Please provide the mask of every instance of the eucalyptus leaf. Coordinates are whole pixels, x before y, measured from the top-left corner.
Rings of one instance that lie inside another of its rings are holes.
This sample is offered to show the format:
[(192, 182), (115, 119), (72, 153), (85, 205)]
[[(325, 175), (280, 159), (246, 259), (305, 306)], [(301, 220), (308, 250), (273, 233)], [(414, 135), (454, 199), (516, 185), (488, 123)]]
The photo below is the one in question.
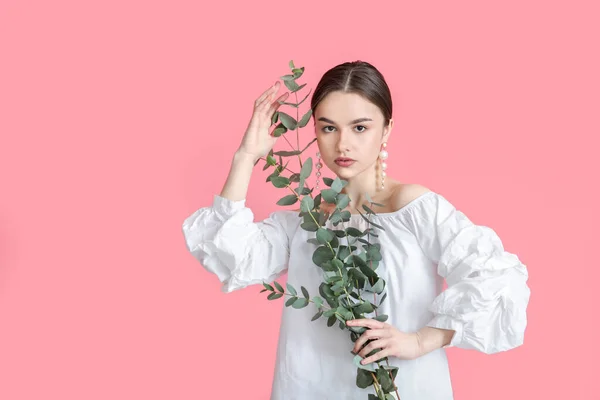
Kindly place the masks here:
[(298, 298), (294, 296), (292, 297), (291, 297), (286, 301), (285, 306), (288, 307), (292, 305), (297, 299)]
[(333, 179), (328, 177), (323, 177), (323, 179), (322, 179), (324, 184), (330, 187), (331, 187), (332, 183), (333, 183)]
[(289, 178), (290, 182), (298, 182), (300, 181), (300, 177), (298, 173), (293, 173)]
[(349, 204), (350, 200), (349, 196), (345, 194), (339, 194), (336, 199), (336, 207), (341, 210), (346, 208)]
[[(373, 385), (374, 381), (373, 376), (369, 370), (361, 368), (365, 366), (360, 365), (357, 374), (356, 380), (356, 384), (359, 388), (364, 389), (368, 388), (369, 386)], [(369, 400), (373, 399), (377, 399), (377, 397), (369, 393)]]
[(364, 365), (360, 363), (363, 359), (358, 353), (354, 358), (353, 361), (354, 365), (363, 370), (375, 372), (376, 368), (374, 364), (372, 363), (371, 363)]
[(273, 292), (267, 296), (267, 299), (270, 300), (274, 300), (279, 298), (283, 296), (283, 295), (284, 294), (280, 293)]
[(272, 132), (272, 136), (277, 137), (279, 137), (286, 132), (287, 132), (287, 128), (281, 123), (280, 122)]
[(340, 193), (343, 188), (343, 185), (339, 177), (336, 177), (333, 181), (331, 187), (331, 189), (337, 193)]
[(385, 322), (388, 318), (388, 315), (384, 314), (381, 314), (373, 318), (381, 322)]
[(372, 291), (378, 294), (380, 294), (384, 289), (384, 280), (380, 278), (372, 288)]
[(316, 235), (317, 236), (317, 240), (322, 244), (324, 244), (328, 243), (333, 239), (334, 235), (331, 231), (326, 228), (319, 228)]
[(321, 308), (322, 307), (324, 303), (322, 298), (318, 296), (315, 296), (312, 298), (313, 304), (314, 302), (317, 308)]
[(316, 249), (313, 255), (312, 259), (315, 264), (319, 266), (325, 262), (327, 261), (331, 261), (334, 257), (334, 255), (328, 247), (324, 246), (320, 246), (320, 247)]
[(308, 97), (312, 91), (312, 89), (309, 90), (309, 91), (303, 99), (297, 104), (298, 106), (302, 104)]
[(327, 322), (327, 326), (330, 327), (334, 325), (337, 319), (335, 315), (335, 314), (329, 317)]
[(318, 225), (311, 221), (307, 222), (304, 222), (300, 225), (303, 229), (308, 231), (315, 232), (319, 229)]
[(368, 250), (367, 251), (368, 258), (371, 260), (378, 261), (382, 260), (382, 256), (378, 247), (374, 246), (369, 246)]
[(309, 121), (311, 116), (312, 116), (312, 109), (309, 109), (308, 112), (306, 112), (298, 123), (298, 127), (302, 128), (302, 127), (306, 126)]
[(309, 303), (307, 299), (305, 298), (297, 298), (295, 302), (292, 305), (292, 307), (298, 309), (306, 307)]
[(271, 121), (272, 124), (276, 124), (278, 122), (278, 118), (279, 112), (277, 111), (276, 110), (272, 116)]
[(365, 302), (356, 307), (354, 311), (362, 314), (363, 313), (370, 313), (374, 311), (373, 305), (370, 302), (366, 301)]
[(311, 211), (314, 207), (314, 203), (313, 199), (309, 196), (304, 196), (301, 201), (301, 210), (307, 212)]
[(283, 288), (277, 281), (273, 281), (275, 287), (279, 292), (283, 293), (285, 292)]
[(271, 291), (274, 291), (274, 288), (272, 286), (268, 284), (263, 282), (263, 286), (267, 289)]
[(305, 298), (308, 300), (310, 296), (309, 295), (308, 291), (307, 290), (304, 286), (301, 286), (301, 290)]
[(349, 227), (347, 228), (346, 229), (346, 233), (350, 236), (356, 237), (360, 237), (363, 236), (363, 232), (362, 232), (358, 229), (353, 227)]
[(383, 368), (379, 368), (376, 373), (378, 379), (380, 384), (381, 385), (384, 392), (390, 392), (394, 390), (395, 386), (389, 373)]
[(373, 215), (376, 215), (376, 213), (370, 208), (368, 206), (363, 204), (362, 207), (365, 211)]
[(297, 123), (297, 122), (293, 117), (286, 113), (282, 111), (279, 111), (279, 118), (281, 122), (288, 130), (292, 130), (296, 129)]
[(323, 311), (319, 311), (312, 317), (311, 321), (314, 321), (321, 317), (323, 315)]
[(294, 77), (294, 79), (298, 79), (303, 73), (305, 68), (303, 67), (299, 68), (294, 68), (292, 69), (292, 73)]
[(384, 293), (379, 302), (379, 305), (381, 305), (387, 297), (387, 293)]
[(287, 187), (290, 183), (289, 179), (284, 177), (278, 176), (271, 178), (271, 181), (274, 186), (278, 188), (283, 188)]
[(335, 204), (337, 195), (337, 194), (338, 193), (331, 189), (326, 189), (321, 191), (322, 198), (328, 203), (333, 204)]
[(334, 315), (335, 314), (335, 310), (334, 309), (331, 309), (324, 311), (323, 316), (328, 318)]
[(294, 195), (287, 195), (280, 199), (280, 200), (275, 204), (283, 206), (287, 206), (295, 204), (298, 200), (298, 196)]
[(292, 93), (297, 91), (299, 89), (299, 85), (292, 79), (296, 79), (292, 76), (294, 75), (285, 75), (287, 76), (282, 76), (281, 78), (284, 82), (285, 85)]
[(288, 157), (297, 155), (301, 154), (301, 152), (297, 150), (293, 151), (280, 151), (274, 152), (274, 155), (285, 157)]
[(297, 291), (296, 290), (291, 284), (287, 283), (286, 282), (286, 286), (288, 290), (288, 291), (292, 296), (296, 296), (297, 295)]
[(302, 166), (300, 174), (300, 180), (305, 179), (309, 177), (312, 171), (312, 158), (310, 157), (309, 156)]

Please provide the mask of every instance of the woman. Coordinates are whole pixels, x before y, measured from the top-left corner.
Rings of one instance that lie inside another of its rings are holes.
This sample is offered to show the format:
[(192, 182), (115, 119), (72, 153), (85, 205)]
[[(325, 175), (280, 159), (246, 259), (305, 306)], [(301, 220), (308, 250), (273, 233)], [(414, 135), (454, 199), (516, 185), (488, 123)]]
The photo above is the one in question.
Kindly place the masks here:
[[(358, 213), (369, 194), (372, 201), (386, 206), (374, 209), (373, 221), (386, 230), (378, 232), (382, 256), (377, 272), (386, 282), (387, 299), (377, 311), (390, 317), (385, 323), (372, 319), (352, 320), (347, 325), (370, 327), (354, 344), (350, 341), (347, 332), (327, 327), (324, 320), (310, 321), (315, 312), (314, 307), (283, 309), (271, 399), (365, 399), (372, 391), (356, 387), (356, 370), (350, 350), (364, 357), (374, 349), (382, 350), (363, 361), (370, 363), (388, 355), (390, 364), (399, 368), (395, 381), (401, 400), (450, 400), (453, 396), (445, 348), (452, 346), (480, 351), (489, 354), (514, 348), (522, 344), (527, 321), (526, 310), (530, 295), (527, 268), (515, 255), (504, 251), (501, 240), (491, 228), (474, 224), (441, 195), (420, 185), (403, 183), (385, 175), (385, 147), (393, 127), (391, 94), (383, 76), (369, 63), (358, 61), (339, 65), (326, 72), (313, 94), (311, 103), (319, 154), (325, 165), (340, 178), (348, 182), (342, 191), (352, 199), (347, 209), (353, 215), (342, 229), (352, 226), (364, 231), (368, 224)], [(184, 221), (183, 230), (189, 251), (209, 271), (217, 275), (226, 293), (265, 281), (270, 282), (287, 272), (289, 282), (296, 287), (305, 286), (313, 296), (323, 280), (322, 271), (310, 259), (316, 246), (306, 241), (315, 235), (301, 228), (298, 211), (288, 210), (275, 211), (262, 221), (255, 223), (252, 211), (244, 205), (253, 166), (258, 159), (267, 155), (278, 139), (269, 133), (272, 116), (289, 93), (275, 98), (279, 86), (278, 82), (256, 99), (253, 115), (240, 146), (234, 156), (229, 175), (220, 195), (215, 197), (211, 207), (200, 208)], [(449, 287), (442, 291), (444, 277)], [(369, 339), (374, 339), (361, 350), (361, 346)]]

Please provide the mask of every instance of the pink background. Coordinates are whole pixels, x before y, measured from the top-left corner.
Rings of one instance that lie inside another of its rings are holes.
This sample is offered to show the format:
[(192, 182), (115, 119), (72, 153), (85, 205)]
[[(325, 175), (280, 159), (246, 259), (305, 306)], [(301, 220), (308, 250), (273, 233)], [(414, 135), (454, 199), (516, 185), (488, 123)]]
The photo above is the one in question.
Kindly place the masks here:
[[(368, 60), (381, 70), (393, 91), (395, 125), (389, 144), (389, 175), (405, 182), (419, 183), (446, 196), (475, 222), (492, 227), (529, 268), (532, 293), (524, 347), (491, 356), (457, 348), (448, 349), (456, 399), (600, 399), (598, 338), (598, 193), (597, 184), (600, 117), (599, 8), (596, 1), (414, 2), (245, 2), (1, 1), (0, 12), (0, 399), (267, 399), (270, 391), (282, 300), (267, 301), (257, 285), (231, 294), (221, 293), (216, 277), (205, 272), (186, 250), (180, 224), (195, 209), (209, 205), (226, 178), (231, 157), (247, 125), (255, 98), (287, 70), (290, 58), (307, 71), (299, 81), (314, 89), (323, 72), (344, 61)], [(266, 174), (257, 166), (246, 201), (259, 220), (267, 216), (283, 192), (264, 183)], [(306, 144), (313, 136), (311, 120), (300, 141)], [(287, 149), (280, 140), (275, 148)]]

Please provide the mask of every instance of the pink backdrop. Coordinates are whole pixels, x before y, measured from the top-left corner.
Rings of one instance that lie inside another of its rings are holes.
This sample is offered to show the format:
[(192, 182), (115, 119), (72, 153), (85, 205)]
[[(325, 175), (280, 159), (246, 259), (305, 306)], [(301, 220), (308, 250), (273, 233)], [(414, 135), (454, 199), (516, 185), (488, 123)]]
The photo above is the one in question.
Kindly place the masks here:
[[(205, 272), (186, 250), (180, 228), (184, 218), (219, 194), (233, 155), (250, 117), (254, 100), (287, 69), (290, 58), (307, 71), (299, 81), (314, 89), (322, 72), (342, 62), (360, 59), (373, 63), (384, 74), (393, 92), (395, 125), (389, 144), (389, 174), (401, 181), (419, 183), (446, 196), (476, 223), (491, 226), (529, 268), (532, 293), (524, 346), (492, 356), (456, 348), (448, 349), (456, 400), (600, 399), (600, 383), (593, 371), (600, 355), (598, 343), (598, 191), (597, 187), (600, 83), (598, 3), (593, 1), (508, 1), (492, 4), (483, 1), (365, 3), (361, 2), (231, 2), (153, 1), (1, 1), (0, 10), (0, 399), (267, 399), (270, 391), (282, 299), (268, 302), (258, 286), (229, 294), (221, 294), (216, 277)], [(266, 174), (257, 166), (247, 200), (257, 219), (265, 218), (283, 192), (264, 183)], [(302, 144), (313, 138), (312, 120), (303, 132)]]

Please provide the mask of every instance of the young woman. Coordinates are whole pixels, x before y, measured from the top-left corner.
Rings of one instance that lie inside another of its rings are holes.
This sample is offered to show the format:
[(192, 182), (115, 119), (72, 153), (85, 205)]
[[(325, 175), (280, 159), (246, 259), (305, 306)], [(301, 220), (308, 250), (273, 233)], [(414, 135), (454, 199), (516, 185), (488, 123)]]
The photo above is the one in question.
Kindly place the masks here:
[[(527, 285), (528, 271), (516, 255), (506, 252), (499, 237), (491, 228), (474, 224), (441, 195), (420, 185), (404, 183), (385, 175), (386, 144), (392, 130), (392, 103), (389, 89), (381, 73), (369, 63), (357, 61), (338, 65), (325, 73), (313, 94), (311, 104), (320, 159), (335, 175), (349, 183), (342, 189), (350, 198), (351, 220), (332, 229), (342, 229), (352, 226), (364, 231), (368, 224), (357, 212), (367, 202), (365, 194), (386, 207), (374, 209), (373, 221), (386, 230), (377, 232), (383, 258), (376, 272), (386, 280), (387, 298), (377, 312), (390, 316), (385, 323), (372, 319), (353, 320), (348, 325), (371, 327), (354, 344), (349, 338), (349, 332), (326, 326), (324, 319), (310, 322), (316, 308), (310, 306), (300, 309), (283, 307), (271, 400), (366, 399), (367, 390), (356, 387), (356, 368), (351, 350), (364, 357), (374, 349), (383, 349), (364, 361), (370, 363), (388, 355), (390, 364), (399, 368), (395, 381), (401, 400), (451, 400), (453, 396), (445, 348), (452, 346), (491, 354), (520, 346), (523, 342), (530, 291)], [(307, 288), (315, 296), (323, 279), (322, 270), (311, 261), (315, 245), (306, 241), (315, 235), (301, 228), (298, 211), (279, 209), (258, 223), (245, 203), (250, 178), (255, 162), (268, 154), (278, 139), (270, 134), (271, 117), (289, 93), (275, 99), (279, 86), (278, 82), (257, 98), (249, 126), (233, 159), (230, 172), (220, 195), (215, 196), (212, 206), (198, 209), (183, 222), (183, 231), (188, 249), (204, 268), (217, 276), (225, 293), (265, 281), (271, 282), (287, 271), (290, 284)], [(361, 350), (361, 346), (370, 338), (374, 340)], [(442, 291), (444, 277), (449, 287)]]

